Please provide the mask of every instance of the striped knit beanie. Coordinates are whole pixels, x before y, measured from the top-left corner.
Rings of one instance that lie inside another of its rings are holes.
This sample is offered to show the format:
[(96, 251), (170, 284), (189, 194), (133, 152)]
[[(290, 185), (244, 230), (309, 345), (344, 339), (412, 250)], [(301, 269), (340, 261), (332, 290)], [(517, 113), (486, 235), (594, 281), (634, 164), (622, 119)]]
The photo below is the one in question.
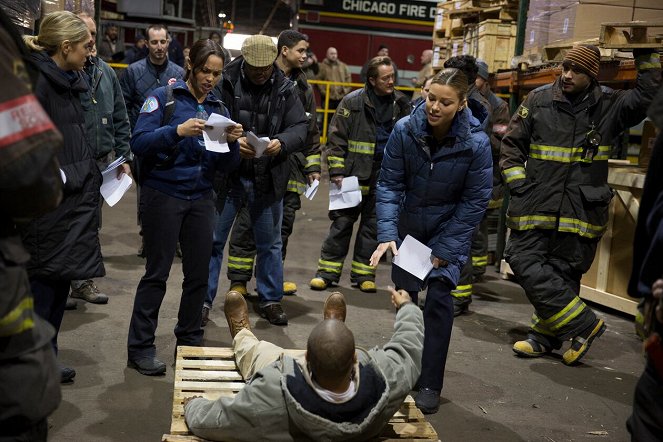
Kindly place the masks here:
[(590, 45), (580, 45), (574, 47), (566, 53), (563, 64), (568, 63), (573, 67), (578, 68), (583, 72), (595, 79), (598, 78), (600, 63), (600, 51), (596, 46)]

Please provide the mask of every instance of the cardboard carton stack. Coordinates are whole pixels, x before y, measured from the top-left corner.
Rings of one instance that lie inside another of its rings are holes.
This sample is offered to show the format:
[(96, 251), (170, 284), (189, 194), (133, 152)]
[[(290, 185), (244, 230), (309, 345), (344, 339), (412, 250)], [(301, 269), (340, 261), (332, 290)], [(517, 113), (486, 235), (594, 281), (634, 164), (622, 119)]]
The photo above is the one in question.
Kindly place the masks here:
[(544, 46), (555, 45), (559, 46), (567, 44), (571, 45), (576, 42), (598, 39), (602, 23), (609, 22), (627, 22), (636, 20), (647, 21), (663, 21), (663, 0), (530, 0), (527, 24), (525, 35), (524, 54), (544, 54)]
[(434, 52), (433, 63), (434, 69), (441, 69), (446, 59), (459, 55), (468, 54), (483, 59), (488, 63), (490, 72), (509, 68), (515, 47), (516, 25), (518, 0), (458, 0), (438, 3), (436, 19), (434, 23), (433, 40), (433, 48)]

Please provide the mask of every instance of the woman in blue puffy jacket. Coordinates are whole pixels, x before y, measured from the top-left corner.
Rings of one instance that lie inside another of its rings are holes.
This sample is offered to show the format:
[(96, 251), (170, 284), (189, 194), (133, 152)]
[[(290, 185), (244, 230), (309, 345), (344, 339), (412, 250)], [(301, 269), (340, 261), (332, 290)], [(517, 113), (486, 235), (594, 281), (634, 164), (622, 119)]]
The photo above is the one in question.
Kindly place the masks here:
[(202, 339), (201, 314), (207, 286), (208, 267), (212, 249), (215, 202), (212, 184), (216, 172), (229, 173), (239, 165), (239, 146), (236, 140), (242, 135), (242, 125), (234, 125), (225, 130), (230, 152), (222, 153), (206, 150), (203, 138), (206, 116), (215, 113), (229, 117), (228, 112), (212, 91), (220, 79), (225, 59), (222, 47), (210, 40), (199, 40), (192, 47), (186, 65), (185, 81), (172, 80), (172, 84), (155, 89), (142, 106), (132, 137), (131, 147), (140, 164), (141, 186), (139, 209), (141, 217), (146, 258), (145, 273), (137, 287), (128, 339), (128, 365), (145, 375), (159, 375), (165, 373), (167, 366), (156, 358), (155, 335), (160, 305), (166, 292), (166, 285), (178, 241), (181, 245), (183, 275), (182, 294), (175, 333), (178, 345), (200, 345)]
[(458, 69), (448, 68), (433, 77), (427, 100), (416, 107), (409, 116), (402, 119), (397, 123), (386, 146), (377, 188), (376, 210), (378, 230), (378, 247), (371, 258), (371, 265), (376, 265), (388, 248), (394, 255), (407, 234), (432, 248), (431, 259), (434, 268), (423, 282), (396, 266), (392, 266), (392, 278), (397, 287), (407, 290), (415, 303), (422, 288), (428, 288), (424, 310), (425, 332), (421, 374), (418, 381), (419, 390), (415, 402), (423, 413), (434, 413), (438, 411), (446, 360), (453, 321), (453, 304), (450, 292), (457, 284), (461, 269), (467, 260), (474, 228), (481, 220), (490, 197), (492, 186), (492, 163), (489, 139), (468, 107), (466, 96), (468, 85), (466, 76)]

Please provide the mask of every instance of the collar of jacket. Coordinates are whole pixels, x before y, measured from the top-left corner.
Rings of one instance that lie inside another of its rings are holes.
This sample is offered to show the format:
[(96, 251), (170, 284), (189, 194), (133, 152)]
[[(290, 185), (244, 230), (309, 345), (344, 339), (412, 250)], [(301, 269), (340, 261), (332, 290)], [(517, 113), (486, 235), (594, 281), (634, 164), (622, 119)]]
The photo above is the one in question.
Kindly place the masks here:
[(61, 89), (70, 89), (76, 92), (84, 92), (88, 90), (86, 82), (79, 72), (75, 72), (77, 79), (72, 83), (67, 76), (66, 72), (59, 68), (53, 59), (43, 51), (32, 52), (30, 56), (31, 59), (39, 69), (44, 76), (47, 77), (52, 84)]
[(552, 85), (552, 99), (556, 102), (565, 103), (574, 109), (574, 112), (578, 112), (595, 105), (600, 100), (602, 93), (602, 88), (598, 83), (594, 81), (590, 84), (586, 99), (580, 104), (575, 105), (575, 109), (573, 104), (564, 94), (562, 90), (562, 78), (561, 74)]
[[(462, 111), (458, 112), (454, 118), (450, 131), (445, 138), (453, 140), (458, 139), (462, 141), (470, 139), (472, 130), (480, 130), (480, 122), (473, 116), (471, 111), (466, 106)], [(421, 102), (411, 113), (410, 118), (407, 124), (408, 129), (411, 134), (420, 144), (427, 145), (429, 139), (433, 137), (427, 118), (425, 102)]]
[[(188, 93), (191, 97), (195, 98), (189, 89), (187, 83), (182, 80), (177, 80), (173, 85), (173, 93), (175, 94)], [(214, 92), (209, 92), (205, 98), (204, 103), (208, 103), (217, 105), (221, 103), (221, 100), (212, 93)]]

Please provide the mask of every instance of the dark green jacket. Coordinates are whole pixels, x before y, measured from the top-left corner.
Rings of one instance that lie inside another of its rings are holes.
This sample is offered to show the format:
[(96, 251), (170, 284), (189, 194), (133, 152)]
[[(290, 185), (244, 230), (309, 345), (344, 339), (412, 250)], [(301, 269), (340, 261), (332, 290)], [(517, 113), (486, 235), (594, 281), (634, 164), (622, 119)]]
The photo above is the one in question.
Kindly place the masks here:
[(115, 151), (115, 157), (124, 156), (128, 159), (132, 159), (129, 143), (131, 133), (129, 121), (120, 83), (113, 69), (104, 61), (96, 57), (91, 57), (85, 68), (85, 77), (88, 81), (89, 93), (80, 95), (85, 115), (86, 132), (94, 155), (96, 159), (105, 158), (111, 151)]

